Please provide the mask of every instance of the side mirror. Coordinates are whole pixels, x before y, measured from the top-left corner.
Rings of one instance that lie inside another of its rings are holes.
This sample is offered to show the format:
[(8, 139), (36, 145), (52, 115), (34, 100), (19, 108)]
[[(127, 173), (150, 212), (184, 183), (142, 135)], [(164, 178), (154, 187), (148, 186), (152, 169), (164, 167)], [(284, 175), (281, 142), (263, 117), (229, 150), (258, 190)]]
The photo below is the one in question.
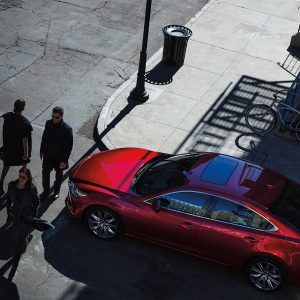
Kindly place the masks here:
[(161, 203), (160, 199), (157, 198), (153, 200), (151, 206), (154, 211), (159, 212), (161, 208)]

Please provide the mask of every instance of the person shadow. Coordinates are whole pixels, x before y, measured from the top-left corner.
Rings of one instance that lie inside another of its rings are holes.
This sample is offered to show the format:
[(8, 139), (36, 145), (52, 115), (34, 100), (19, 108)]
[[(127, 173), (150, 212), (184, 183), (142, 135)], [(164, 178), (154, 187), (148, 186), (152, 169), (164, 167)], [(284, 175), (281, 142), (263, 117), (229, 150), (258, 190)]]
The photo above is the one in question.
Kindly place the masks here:
[(20, 298), (17, 287), (14, 283), (9, 281), (9, 280), (2, 276), (1, 278), (0, 276), (0, 300), (19, 300)]
[(13, 225), (8, 226), (7, 223), (0, 228), (0, 239), (1, 243), (0, 252), (0, 260), (8, 260), (0, 269), (0, 300), (15, 300), (20, 299), (19, 294), (17, 288), (15, 284), (4, 277), (4, 274), (8, 271), (11, 266), (13, 262), (13, 256), (16, 242), (17, 232), (16, 227)]

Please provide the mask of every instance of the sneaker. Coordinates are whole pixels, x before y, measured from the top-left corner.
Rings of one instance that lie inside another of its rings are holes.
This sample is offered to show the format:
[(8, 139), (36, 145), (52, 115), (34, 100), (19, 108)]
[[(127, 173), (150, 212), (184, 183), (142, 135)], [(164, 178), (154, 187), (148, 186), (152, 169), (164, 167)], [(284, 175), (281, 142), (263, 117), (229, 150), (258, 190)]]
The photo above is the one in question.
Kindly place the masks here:
[(32, 240), (33, 236), (34, 235), (30, 234), (26, 237), (24, 244), (22, 253), (23, 255), (26, 251), (27, 247), (31, 240)]
[(58, 199), (59, 198), (59, 194), (58, 193), (54, 193), (52, 196), (52, 200), (54, 201)]

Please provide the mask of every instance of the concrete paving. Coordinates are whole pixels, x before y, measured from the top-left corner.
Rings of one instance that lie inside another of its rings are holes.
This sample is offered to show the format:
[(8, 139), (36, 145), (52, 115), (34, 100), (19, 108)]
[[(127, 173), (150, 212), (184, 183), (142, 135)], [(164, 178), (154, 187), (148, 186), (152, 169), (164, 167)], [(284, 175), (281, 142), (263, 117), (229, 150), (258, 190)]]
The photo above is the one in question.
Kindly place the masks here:
[[(97, 150), (93, 136), (93, 127), (98, 117), (97, 129), (102, 141), (109, 148), (133, 146), (173, 153), (208, 150), (232, 154), (258, 162), (300, 182), (298, 152), (299, 144), (293, 139), (283, 138), (273, 134), (262, 138), (251, 134), (244, 124), (244, 110), (254, 101), (269, 103), (272, 98), (273, 92), (292, 85), (295, 78), (275, 63), (284, 60), (291, 35), (297, 31), (300, 18), (297, 1), (291, 0), (237, 0), (211, 1), (203, 8), (205, 1), (185, 1), (185, 14), (182, 13), (181, 1), (161, 1), (153, 3), (148, 66), (149, 71), (159, 64), (162, 56), (162, 49), (155, 53), (162, 43), (161, 26), (172, 23), (185, 24), (197, 11), (202, 10), (185, 25), (193, 31), (193, 35), (189, 41), (184, 65), (176, 73), (168, 85), (146, 84), (151, 99), (140, 106), (126, 100), (135, 83), (137, 65), (140, 48), (144, 7), (138, 5), (139, 1), (130, 1), (130, 9), (125, 9), (129, 1), (76, 0), (61, 1), (31, 0), (1, 0), (0, 8), (0, 113), (11, 110), (14, 100), (22, 96), (27, 102), (25, 114), (32, 122), (34, 129), (33, 159), (30, 165), (40, 190), (41, 187), (41, 164), (38, 158), (40, 141), (45, 121), (50, 117), (52, 106), (61, 105), (66, 109), (65, 119), (74, 128), (75, 144), (70, 163), (75, 163), (83, 154)], [(10, 299), (125, 299), (151, 299), (151, 293), (160, 298), (184, 299), (187, 280), (189, 299), (199, 299), (199, 286), (204, 299), (253, 299), (258, 297), (256, 291), (235, 283), (238, 279), (217, 267), (201, 264), (202, 271), (194, 268), (195, 259), (183, 257), (167, 250), (156, 252), (155, 248), (135, 241), (121, 240), (117, 250), (114, 244), (100, 245), (86, 234), (80, 225), (71, 223), (62, 210), (67, 188), (64, 183), (61, 199), (51, 205), (43, 216), (56, 224), (56, 230), (42, 235), (36, 232), (27, 252), (22, 257), (14, 285), (10, 286)], [(300, 299), (299, 290), (290, 289), (274, 296), (274, 299)], [(176, 293), (171, 285), (169, 289), (165, 278), (169, 278), (170, 269), (177, 286), (183, 287)], [(220, 276), (228, 287), (214, 287), (215, 276)], [(3, 276), (0, 281), (0, 300), (7, 283)], [(15, 178), (17, 167), (8, 174), (7, 182)], [(164, 278), (164, 290), (153, 279)], [(5, 211), (1, 210), (0, 220), (5, 220)], [(178, 269), (184, 269), (185, 276), (178, 275)], [(4, 255), (1, 259), (1, 266), (5, 264)], [(111, 265), (104, 264), (106, 260), (111, 260)], [(263, 300), (270, 297), (259, 294)], [(254, 142), (256, 151), (251, 148)], [(168, 9), (172, 5), (172, 14)]]
[[(244, 116), (247, 107), (254, 103), (271, 103), (273, 93), (283, 88), (294, 86), (296, 78), (278, 66), (276, 62), (283, 62), (288, 54), (287, 50), (291, 37), (298, 29), (300, 18), (297, 1), (266, 1), (216, 0), (208, 3), (186, 26), (192, 30), (193, 34), (188, 43), (184, 65), (174, 75), (171, 83), (158, 85), (146, 83), (146, 88), (150, 96), (146, 103), (138, 105), (128, 102), (129, 93), (135, 87), (136, 75), (134, 75), (117, 90), (106, 103), (98, 120), (98, 132), (107, 148), (124, 147), (141, 147), (169, 153), (179, 153), (193, 151), (208, 151), (221, 152), (251, 160), (278, 171), (300, 183), (300, 164), (297, 158), (300, 145), (294, 138), (279, 137), (276, 133), (263, 137), (253, 135), (246, 126)], [(162, 48), (148, 62), (147, 71), (151, 73), (162, 60)]]
[[(102, 106), (110, 95), (136, 70), (142, 38), (145, 3), (137, 0), (130, 1), (116, 0), (110, 1), (96, 0), (86, 1), (68, 0), (64, 1), (32, 0), (0, 0), (0, 115), (12, 110), (14, 101), (19, 98), (25, 99), (27, 104), (24, 114), (33, 123), (33, 143), (32, 160), (29, 166), (32, 172), (39, 191), (41, 191), (41, 162), (39, 158), (39, 147), (45, 122), (51, 115), (52, 108), (57, 105), (65, 107), (65, 120), (72, 126), (74, 134), (74, 146), (69, 162), (71, 166), (84, 155), (97, 149), (93, 136), (94, 127)], [(64, 296), (64, 291), (74, 286), (74, 281), (55, 270), (45, 259), (45, 247), (40, 233), (34, 231), (34, 237), (27, 252), (22, 258), (15, 281), (16, 285), (14, 290), (23, 299), (57, 299)], [(159, 0), (153, 3), (148, 52), (150, 56), (161, 46), (163, 39), (161, 28), (167, 24), (177, 23), (185, 23), (199, 11), (207, 1), (190, 0), (186, 2), (184, 11), (180, 0)], [(44, 218), (56, 222), (56, 235), (69, 219), (61, 212), (64, 206), (64, 200), (67, 194), (67, 185), (64, 181), (59, 202), (44, 204)], [(16, 178), (18, 168), (12, 168), (5, 181), (5, 189), (8, 182)], [(3, 208), (0, 212), (0, 227), (6, 221), (6, 213)], [(2, 277), (0, 281), (0, 300), (3, 295), (2, 291), (6, 279)], [(0, 256), (0, 267), (4, 266), (9, 256)], [(1, 239), (0, 253), (3, 247), (5, 239)], [(0, 131), (0, 140), (2, 140), (2, 130)], [(3, 120), (0, 117), (0, 128)], [(2, 267), (1, 277), (4, 273)]]

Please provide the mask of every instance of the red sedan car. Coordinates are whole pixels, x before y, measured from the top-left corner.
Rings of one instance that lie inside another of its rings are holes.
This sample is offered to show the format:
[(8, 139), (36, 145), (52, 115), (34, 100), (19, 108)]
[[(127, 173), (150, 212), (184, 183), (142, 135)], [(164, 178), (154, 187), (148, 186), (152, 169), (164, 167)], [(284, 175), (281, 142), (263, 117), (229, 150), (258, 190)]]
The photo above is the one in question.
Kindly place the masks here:
[(65, 203), (72, 216), (83, 220), (91, 232), (99, 238), (109, 240), (122, 233), (144, 239), (207, 259), (237, 268), (245, 267), (250, 281), (256, 288), (265, 291), (273, 291), (280, 287), (287, 278), (299, 284), (300, 276), (300, 187), (296, 184), (275, 172), (252, 163), (228, 156), (214, 153), (192, 153), (180, 155), (172, 155), (136, 148), (123, 148), (98, 153), (90, 156), (78, 164), (72, 171), (69, 178), (69, 194)]

